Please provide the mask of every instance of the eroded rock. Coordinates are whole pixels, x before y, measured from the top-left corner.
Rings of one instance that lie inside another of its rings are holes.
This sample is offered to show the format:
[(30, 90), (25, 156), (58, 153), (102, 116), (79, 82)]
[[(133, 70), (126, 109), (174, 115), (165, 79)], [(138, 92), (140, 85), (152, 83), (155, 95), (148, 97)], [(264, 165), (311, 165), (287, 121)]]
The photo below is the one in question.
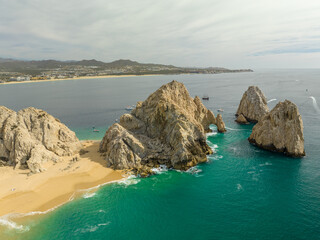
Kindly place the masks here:
[(79, 151), (81, 147), (81, 144), (74, 133), (58, 120), (44, 111), (30, 107), (19, 111), (20, 112), (15, 112), (0, 105), (0, 158), (6, 161), (8, 165), (12, 165), (19, 168), (22, 165), (27, 165), (32, 172), (39, 172), (44, 170), (42, 163), (49, 161), (57, 162), (60, 156), (71, 156)]
[[(149, 175), (151, 167), (158, 167), (163, 164), (173, 168), (185, 170), (201, 162), (207, 162), (206, 154), (212, 154), (212, 151), (206, 142), (206, 132), (210, 132), (209, 124), (217, 124), (214, 114), (204, 106), (199, 97), (192, 98), (183, 84), (175, 81), (173, 81), (161, 87), (147, 98), (144, 102), (138, 102), (136, 108), (129, 114), (124, 114), (120, 119), (120, 124), (116, 123), (111, 126), (107, 131), (100, 145), (100, 151), (105, 157), (108, 166), (117, 169), (131, 169), (142, 176)], [(218, 129), (225, 131), (223, 120), (220, 115)]]
[(222, 133), (225, 132), (226, 132), (225, 123), (223, 121), (221, 114), (218, 114), (216, 119), (216, 123), (218, 131)]
[(250, 86), (246, 92), (243, 95), (241, 100), (237, 111), (236, 116), (240, 116), (242, 114), (245, 119), (249, 122), (258, 122), (260, 118), (261, 118), (270, 111), (267, 105), (267, 101), (264, 95), (260, 89), (256, 86)]
[(297, 107), (295, 104), (288, 100), (283, 101), (285, 102), (280, 102), (267, 114), (262, 118), (259, 121), (253, 128), (252, 132), (248, 140), (259, 147), (265, 149), (272, 151), (282, 152), (290, 156), (298, 157), (305, 156), (304, 142), (303, 131), (303, 123)]

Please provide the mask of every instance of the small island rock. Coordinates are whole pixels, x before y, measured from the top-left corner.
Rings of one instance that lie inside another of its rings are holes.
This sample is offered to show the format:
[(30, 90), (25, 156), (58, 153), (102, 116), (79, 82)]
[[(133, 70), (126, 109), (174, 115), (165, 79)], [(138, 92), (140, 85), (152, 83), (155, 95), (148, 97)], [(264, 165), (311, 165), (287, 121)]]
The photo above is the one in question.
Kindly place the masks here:
[(4, 161), (8, 165), (19, 167), (23, 165), (27, 167), (33, 172), (40, 172), (44, 170), (42, 164), (47, 161), (58, 161), (60, 156), (72, 156), (80, 150), (81, 144), (76, 135), (57, 119), (50, 115), (44, 111), (30, 107), (19, 111), (20, 112), (15, 112), (5, 107), (0, 106), (0, 159)]
[(287, 155), (295, 157), (300, 157), (305, 156), (304, 142), (303, 131), (303, 124), (301, 116), (296, 105), (288, 100), (283, 101), (285, 102), (280, 102), (254, 126), (251, 134), (249, 138), (248, 137), (249, 142), (262, 148), (273, 151), (283, 152)]
[(219, 132), (224, 133), (222, 132), (226, 132), (225, 123), (223, 121), (221, 114), (218, 114), (216, 119), (216, 123), (218, 131)]
[[(164, 85), (151, 95), (143, 102), (138, 102), (136, 108), (129, 114), (124, 114), (120, 119), (120, 124), (116, 123), (111, 126), (107, 131), (100, 145), (100, 152), (104, 155), (107, 162), (107, 166), (116, 169), (129, 169), (143, 177), (149, 175), (151, 168), (166, 165), (170, 168), (180, 169), (185, 170), (201, 162), (207, 162), (207, 154), (212, 154), (212, 151), (206, 142), (206, 137), (205, 133), (211, 131), (209, 127), (212, 124), (217, 124), (214, 114), (203, 105), (199, 97), (192, 98), (183, 84), (175, 81)], [(221, 117), (219, 124), (224, 125)]]
[(261, 117), (262, 117), (269, 112), (269, 109), (267, 105), (267, 101), (264, 95), (260, 89), (256, 86), (250, 86), (246, 92), (244, 93), (239, 105), (236, 115), (237, 116), (241, 115), (241, 114), (245, 117), (247, 121), (252, 122), (258, 122)]

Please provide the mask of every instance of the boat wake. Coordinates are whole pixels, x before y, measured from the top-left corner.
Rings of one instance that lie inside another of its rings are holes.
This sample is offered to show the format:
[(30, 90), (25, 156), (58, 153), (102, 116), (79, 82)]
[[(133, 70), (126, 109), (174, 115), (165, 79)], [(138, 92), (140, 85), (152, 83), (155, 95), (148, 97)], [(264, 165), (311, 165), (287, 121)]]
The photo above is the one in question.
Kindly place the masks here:
[(278, 100), (276, 99), (271, 99), (266, 102), (268, 103)]
[(316, 100), (315, 97), (311, 96), (308, 98), (312, 99), (313, 105), (314, 108), (317, 113), (320, 113), (320, 110)]

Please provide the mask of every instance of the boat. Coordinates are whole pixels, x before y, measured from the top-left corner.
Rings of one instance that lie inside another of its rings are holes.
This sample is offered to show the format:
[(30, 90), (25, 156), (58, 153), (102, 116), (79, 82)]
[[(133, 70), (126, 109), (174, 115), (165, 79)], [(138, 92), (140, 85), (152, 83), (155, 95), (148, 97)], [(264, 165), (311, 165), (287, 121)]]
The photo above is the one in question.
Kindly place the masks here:
[(134, 109), (135, 107), (135, 105), (131, 105), (133, 106), (127, 106), (125, 109), (125, 110), (130, 111)]
[(224, 110), (220, 108), (221, 109), (216, 110), (219, 112), (223, 112)]
[(202, 98), (202, 100), (209, 100), (209, 96), (208, 95), (204, 95)]
[(99, 132), (99, 130), (94, 128), (96, 127), (94, 126), (92, 128), (94, 133), (95, 132)]

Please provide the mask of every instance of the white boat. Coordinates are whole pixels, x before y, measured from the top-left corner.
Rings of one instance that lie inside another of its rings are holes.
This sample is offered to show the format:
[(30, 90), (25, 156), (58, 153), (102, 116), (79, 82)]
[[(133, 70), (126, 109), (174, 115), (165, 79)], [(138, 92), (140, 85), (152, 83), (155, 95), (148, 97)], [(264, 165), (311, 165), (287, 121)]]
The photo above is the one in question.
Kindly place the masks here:
[(125, 109), (125, 110), (130, 111), (134, 109), (135, 109), (135, 105), (131, 105), (133, 106), (127, 106)]

